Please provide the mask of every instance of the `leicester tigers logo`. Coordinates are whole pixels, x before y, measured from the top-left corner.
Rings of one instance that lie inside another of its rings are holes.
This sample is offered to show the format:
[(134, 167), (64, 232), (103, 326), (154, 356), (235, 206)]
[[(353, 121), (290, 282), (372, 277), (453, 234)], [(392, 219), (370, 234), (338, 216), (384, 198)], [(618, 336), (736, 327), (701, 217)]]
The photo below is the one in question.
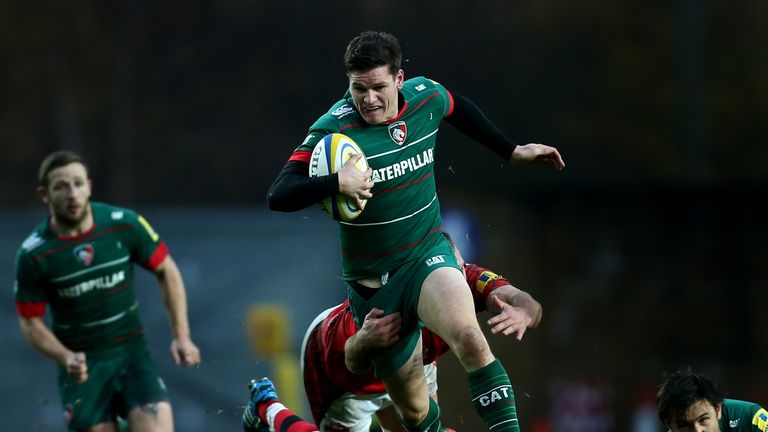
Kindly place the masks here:
[(402, 145), (406, 139), (407, 134), (407, 130), (406, 125), (404, 121), (398, 121), (391, 124), (388, 128), (389, 135), (392, 140), (398, 145)]
[(93, 262), (94, 254), (94, 249), (91, 243), (86, 244), (81, 244), (74, 248), (73, 252), (76, 258), (87, 267)]

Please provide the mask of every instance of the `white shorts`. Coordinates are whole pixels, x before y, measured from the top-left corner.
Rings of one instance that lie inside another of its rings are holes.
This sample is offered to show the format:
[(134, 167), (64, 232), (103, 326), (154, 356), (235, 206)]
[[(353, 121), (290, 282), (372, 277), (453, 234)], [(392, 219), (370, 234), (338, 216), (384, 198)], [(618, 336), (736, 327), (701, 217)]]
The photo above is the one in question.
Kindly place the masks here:
[[(364, 395), (358, 395), (347, 393), (334, 401), (319, 426), (320, 431), (325, 432), (347, 431), (352, 432), (369, 432), (373, 416), (379, 410), (392, 406), (392, 402), (388, 394)], [(435, 362), (424, 366), (430, 396), (434, 398), (437, 391), (437, 367)]]

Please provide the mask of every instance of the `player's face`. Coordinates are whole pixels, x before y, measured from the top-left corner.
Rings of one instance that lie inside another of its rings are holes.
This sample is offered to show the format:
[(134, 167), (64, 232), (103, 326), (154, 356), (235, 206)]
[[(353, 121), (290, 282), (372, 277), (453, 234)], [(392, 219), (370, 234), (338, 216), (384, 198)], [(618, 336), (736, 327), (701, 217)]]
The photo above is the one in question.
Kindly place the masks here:
[(403, 70), (399, 70), (397, 74), (390, 73), (389, 67), (384, 65), (365, 72), (353, 71), (348, 74), (350, 91), (355, 105), (365, 122), (373, 125), (394, 119), (398, 114), (398, 105), (399, 89), (403, 86), (404, 76)]
[(670, 421), (666, 426), (673, 432), (721, 432), (718, 421), (721, 417), (722, 413), (722, 405), (720, 404), (716, 407), (706, 400), (700, 400), (689, 407), (687, 411), (681, 416)]
[(48, 188), (40, 188), (39, 192), (43, 202), (47, 203), (53, 217), (59, 222), (68, 226), (77, 226), (88, 216), (89, 208), (89, 199), (91, 195), (91, 183), (85, 167), (80, 163), (74, 162), (50, 171), (48, 175)]

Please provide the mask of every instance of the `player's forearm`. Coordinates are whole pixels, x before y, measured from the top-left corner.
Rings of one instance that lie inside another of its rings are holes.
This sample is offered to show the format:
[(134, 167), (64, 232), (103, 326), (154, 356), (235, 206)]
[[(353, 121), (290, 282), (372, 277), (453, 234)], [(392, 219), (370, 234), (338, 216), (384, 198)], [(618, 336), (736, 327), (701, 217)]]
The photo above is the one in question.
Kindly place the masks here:
[(267, 196), (268, 207), (275, 211), (292, 212), (304, 209), (328, 197), (339, 193), (339, 182), (337, 173), (325, 176), (310, 178), (308, 174), (308, 167), (306, 163), (298, 161), (288, 161), (269, 189)]
[(362, 374), (370, 371), (372, 364), (368, 352), (357, 341), (356, 334), (348, 338), (345, 344), (345, 363), (349, 371), (358, 374)]
[(542, 308), (539, 302), (534, 299), (530, 294), (511, 285), (504, 285), (493, 290), (488, 296), (486, 300), (486, 309), (493, 313), (499, 313), (496, 303), (492, 301), (492, 297), (496, 296), (505, 303), (513, 307), (523, 309), (531, 318), (531, 323), (528, 327), (535, 328), (539, 323), (542, 316)]
[(72, 352), (67, 348), (61, 342), (50, 330), (41, 318), (28, 318), (20, 317), (19, 319), (21, 330), (24, 336), (34, 348), (46, 356), (63, 365), (66, 364), (66, 359)]
[(182, 277), (178, 268), (170, 256), (168, 256), (162, 266), (161, 272), (157, 273), (161, 294), (168, 312), (172, 329), (172, 334), (175, 339), (190, 339), (190, 330), (188, 321), (186, 293)]
[(454, 102), (454, 109), (451, 115), (446, 117), (446, 121), (464, 134), (487, 147), (493, 151), (506, 161), (510, 161), (513, 152), (516, 146), (516, 144), (497, 128), (474, 103), (465, 97), (454, 92), (451, 92)]
[(532, 319), (531, 323), (528, 327), (534, 328), (539, 325), (542, 315), (542, 308), (539, 302), (534, 299), (530, 294), (522, 290), (518, 290), (516, 294), (512, 296), (511, 300), (509, 303), (511, 306), (520, 308), (526, 310), (528, 314)]

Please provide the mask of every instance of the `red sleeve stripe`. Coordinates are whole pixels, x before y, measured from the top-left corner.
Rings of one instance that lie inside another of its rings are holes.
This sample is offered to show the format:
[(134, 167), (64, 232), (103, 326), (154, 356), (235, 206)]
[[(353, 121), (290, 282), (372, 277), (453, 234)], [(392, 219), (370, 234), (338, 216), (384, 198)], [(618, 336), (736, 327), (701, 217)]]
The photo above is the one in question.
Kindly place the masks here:
[(302, 151), (296, 151), (292, 154), (288, 160), (289, 161), (298, 161), (302, 162), (309, 163), (309, 162), (311, 158), (311, 151), (306, 151), (300, 150)]
[(146, 264), (146, 267), (151, 270), (156, 269), (163, 261), (167, 257), (169, 253), (168, 249), (164, 242), (160, 242), (155, 251), (151, 257)]
[(451, 115), (454, 109), (454, 100), (452, 94), (448, 91), (446, 90), (449, 100), (449, 108), (447, 113), (446, 116), (447, 117)]
[(25, 318), (43, 317), (45, 314), (45, 309), (48, 302), (16, 302), (16, 306), (18, 315)]

